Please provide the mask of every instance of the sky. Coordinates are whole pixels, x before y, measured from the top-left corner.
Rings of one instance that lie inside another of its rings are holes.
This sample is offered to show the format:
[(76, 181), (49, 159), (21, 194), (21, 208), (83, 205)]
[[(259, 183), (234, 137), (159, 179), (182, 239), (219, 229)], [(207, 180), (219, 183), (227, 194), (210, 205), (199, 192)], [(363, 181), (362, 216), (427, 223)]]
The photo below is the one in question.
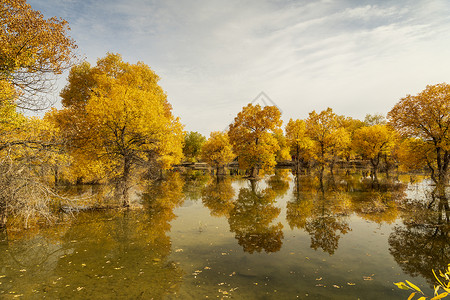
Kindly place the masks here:
[[(93, 64), (108, 52), (120, 53), (125, 61), (132, 63), (142, 61), (151, 67), (161, 78), (159, 83), (166, 92), (174, 114), (179, 116), (187, 131), (197, 131), (208, 137), (211, 131), (224, 130), (241, 109), (263, 92), (281, 111), (285, 124), (290, 119), (305, 119), (312, 110), (319, 111), (330, 107), (338, 114), (364, 120), (365, 114), (386, 113), (406, 94), (415, 95), (430, 85), (445, 82), (450, 83), (450, 0), (397, 0), (393, 1), (335, 0), (310, 1), (304, 0), (160, 0), (27, 0), (33, 9), (40, 10), (46, 18), (56, 16), (67, 20), (71, 29), (70, 34), (78, 44), (78, 55)], [(58, 84), (63, 87), (66, 81), (63, 77)]]

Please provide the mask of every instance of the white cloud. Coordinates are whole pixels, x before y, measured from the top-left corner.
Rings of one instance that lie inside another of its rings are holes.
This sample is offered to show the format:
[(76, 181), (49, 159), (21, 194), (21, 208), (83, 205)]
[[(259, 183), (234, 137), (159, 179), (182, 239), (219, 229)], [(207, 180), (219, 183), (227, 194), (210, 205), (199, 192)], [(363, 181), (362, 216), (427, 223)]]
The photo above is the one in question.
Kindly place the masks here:
[(244, 105), (252, 100), (260, 91), (264, 91), (283, 109), (285, 118), (305, 118), (310, 111), (332, 107), (339, 113), (361, 118), (367, 113), (386, 112), (406, 93), (417, 93), (427, 85), (449, 80), (448, 71), (450, 64), (447, 53), (450, 45), (450, 5), (444, 0), (426, 1), (336, 1), (240, 1), (234, 0), (146, 1), (142, 0), (80, 1), (32, 0), (28, 2), (48, 16), (57, 15), (69, 20), (73, 35), (92, 63), (108, 51), (119, 52), (129, 61), (143, 60), (162, 77), (161, 84), (167, 91), (175, 113), (180, 115), (188, 130), (196, 130), (205, 134), (213, 130), (222, 130)]

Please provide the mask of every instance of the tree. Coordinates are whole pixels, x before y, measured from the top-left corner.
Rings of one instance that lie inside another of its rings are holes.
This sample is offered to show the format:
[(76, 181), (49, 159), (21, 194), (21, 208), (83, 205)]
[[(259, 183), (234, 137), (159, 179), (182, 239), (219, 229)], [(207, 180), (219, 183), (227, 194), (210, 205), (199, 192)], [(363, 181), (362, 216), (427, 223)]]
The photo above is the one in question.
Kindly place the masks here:
[(238, 155), (240, 169), (250, 169), (250, 177), (254, 178), (257, 176), (259, 168), (261, 168), (268, 172), (272, 171), (276, 164), (275, 155), (280, 148), (276, 139), (273, 135), (280, 127), (282, 123), (280, 111), (274, 106), (267, 106), (263, 108), (259, 105), (255, 105), (249, 104), (239, 113), (231, 125), (228, 133), (230, 141), (233, 146), (234, 153)]
[[(123, 205), (128, 207), (127, 188), (127, 183), (134, 169), (138, 166), (146, 166), (150, 163), (156, 163), (162, 168), (168, 168), (173, 164), (179, 162), (182, 156), (182, 144), (184, 137), (182, 127), (178, 119), (172, 115), (171, 107), (164, 92), (157, 83), (159, 78), (148, 66), (141, 62), (134, 64), (123, 62), (121, 56), (117, 54), (108, 54), (105, 58), (98, 60), (97, 66), (88, 71), (84, 67), (72, 70), (72, 75), (78, 72), (79, 76), (83, 74), (95, 81), (74, 80), (76, 76), (71, 77), (67, 87), (63, 91), (64, 102), (67, 106), (60, 112), (59, 124), (69, 140), (70, 150), (73, 155), (80, 159), (84, 164), (92, 162), (98, 165), (103, 174), (111, 178), (120, 178), (124, 185), (123, 192), (124, 199)], [(85, 98), (80, 98), (79, 94), (67, 91), (86, 89), (88, 85), (90, 91)], [(77, 97), (72, 99), (70, 95)]]
[(329, 164), (331, 173), (333, 173), (333, 166), (336, 158), (347, 146), (350, 142), (350, 137), (348, 132), (343, 128), (339, 126), (338, 117), (332, 110), (331, 108), (326, 109), (318, 114), (314, 111), (310, 113), (308, 118), (306, 121), (306, 130), (308, 135), (314, 144), (314, 151), (319, 167), (319, 178), (322, 183), (325, 166)]
[(296, 163), (296, 171), (298, 175), (300, 171), (300, 164), (307, 162), (312, 159), (312, 155), (311, 151), (313, 146), (313, 142), (306, 133), (306, 124), (304, 120), (297, 119), (297, 120), (290, 119), (288, 123), (285, 128), (287, 141), (290, 148), (290, 153), (292, 157)]
[(385, 116), (381, 114), (377, 113), (378, 114), (366, 114), (364, 121), (364, 122), (366, 126), (381, 125), (385, 125), (387, 122)]
[(220, 169), (233, 160), (235, 156), (232, 150), (232, 147), (229, 141), (228, 135), (226, 133), (218, 132), (212, 132), (209, 139), (204, 143), (201, 149), (201, 156), (202, 160), (206, 161), (211, 166), (216, 168), (218, 174), (220, 173)]
[(228, 221), (230, 226), (230, 231), (235, 233), (235, 237), (238, 241), (238, 244), (242, 246), (244, 251), (249, 253), (260, 252), (263, 250), (267, 253), (276, 252), (280, 250), (284, 236), (282, 229), (284, 228), (281, 222), (275, 222), (281, 211), (282, 210), (274, 205), (276, 194), (269, 188), (259, 191), (253, 188), (241, 188), (237, 198), (234, 203), (234, 206), (229, 213)]
[(430, 146), (433, 150), (434, 161), (428, 165), (432, 172), (432, 179), (438, 183), (444, 183), (447, 179), (450, 156), (450, 85), (442, 82), (441, 84), (429, 85), (421, 92), (415, 96), (408, 95), (400, 100), (388, 114), (389, 122), (404, 138), (416, 138), (421, 140)]
[(198, 161), (197, 160), (200, 155), (201, 149), (203, 144), (205, 143), (206, 139), (204, 136), (197, 132), (192, 132), (187, 133), (184, 140), (183, 153), (186, 159), (192, 162)]
[(282, 129), (281, 129), (274, 131), (273, 135), (277, 141), (278, 145), (279, 145), (279, 149), (276, 153), (275, 157), (276, 161), (286, 161), (291, 159), (290, 152), (290, 150), (286, 136), (283, 133)]
[[(74, 57), (75, 43), (66, 33), (70, 30), (65, 20), (56, 18), (45, 19), (39, 11), (33, 10), (25, 0), (5, 0), (0, 2), (0, 86), (8, 86), (8, 90), (15, 89), (18, 95), (17, 106), (21, 108), (36, 109), (45, 107), (43, 93), (47, 93), (52, 86), (54, 75), (61, 74), (65, 69), (69, 68)], [(3, 100), (5, 96), (3, 90), (0, 94), (0, 99)]]
[(369, 160), (372, 166), (372, 172), (376, 181), (377, 179), (377, 173), (380, 161), (385, 156), (389, 156), (395, 145), (396, 138), (396, 134), (389, 126), (380, 124), (361, 128), (354, 133), (353, 144), (355, 151), (365, 158)]

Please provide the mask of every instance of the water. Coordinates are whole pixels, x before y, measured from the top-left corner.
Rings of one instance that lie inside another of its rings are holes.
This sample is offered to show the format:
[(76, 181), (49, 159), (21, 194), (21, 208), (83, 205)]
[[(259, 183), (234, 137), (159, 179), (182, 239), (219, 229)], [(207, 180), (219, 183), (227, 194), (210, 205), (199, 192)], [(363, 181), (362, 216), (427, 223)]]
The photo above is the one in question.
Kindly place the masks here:
[(79, 213), (73, 218), (62, 220), (60, 225), (33, 231), (10, 231), (0, 239), (0, 297), (7, 299), (17, 298), (32, 299), (204, 299), (208, 298), (257, 299), (406, 299), (410, 292), (397, 289), (392, 283), (407, 279), (418, 285), (430, 297), (433, 280), (431, 270), (441, 268), (450, 262), (448, 224), (439, 208), (438, 200), (428, 209), (422, 204), (430, 200), (430, 188), (423, 182), (419, 184), (392, 184), (375, 187), (357, 177), (347, 177), (328, 182), (328, 187), (323, 194), (311, 178), (301, 178), (300, 185), (288, 174), (284, 172), (254, 184), (244, 179), (219, 181), (205, 176), (192, 176), (187, 179), (177, 174), (169, 176), (168, 180), (149, 185), (134, 197), (143, 206), (128, 210), (115, 210)]

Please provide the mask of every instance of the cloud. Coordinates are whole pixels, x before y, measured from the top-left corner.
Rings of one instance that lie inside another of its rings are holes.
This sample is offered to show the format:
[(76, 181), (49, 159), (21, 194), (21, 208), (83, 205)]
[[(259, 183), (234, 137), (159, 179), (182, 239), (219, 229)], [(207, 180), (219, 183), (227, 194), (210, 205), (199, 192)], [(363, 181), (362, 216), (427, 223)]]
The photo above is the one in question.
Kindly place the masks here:
[(355, 1), (286, 1), (276, 0), (255, 1), (220, 0), (202, 1), (198, 0), (180, 1), (113, 0), (83, 1), (30, 0), (30, 4), (48, 15), (58, 15), (68, 20), (72, 28), (72, 34), (79, 44), (81, 50), (92, 63), (108, 51), (118, 52), (131, 62), (141, 60), (151, 66), (162, 78), (161, 84), (167, 92), (176, 114), (180, 115), (188, 130), (195, 130), (206, 134), (210, 131), (223, 129), (243, 107), (263, 90), (284, 110), (285, 118), (304, 118), (313, 109), (320, 110), (330, 106), (340, 113), (362, 119), (366, 113), (387, 112), (401, 96), (422, 90), (426, 85), (449, 80), (448, 70), (450, 65), (447, 55), (450, 44), (450, 6), (443, 0), (425, 1)]

